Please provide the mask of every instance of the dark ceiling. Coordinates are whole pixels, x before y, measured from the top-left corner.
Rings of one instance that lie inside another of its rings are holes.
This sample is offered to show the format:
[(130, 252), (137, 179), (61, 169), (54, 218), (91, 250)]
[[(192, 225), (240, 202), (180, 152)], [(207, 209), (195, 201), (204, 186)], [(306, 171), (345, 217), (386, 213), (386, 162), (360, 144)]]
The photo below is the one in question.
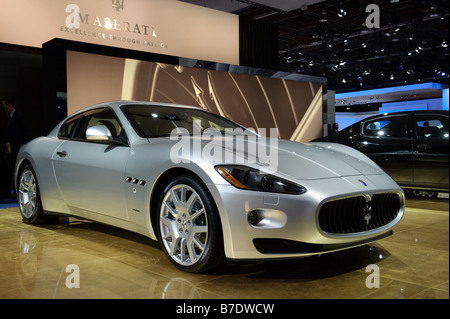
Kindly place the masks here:
[[(449, 0), (425, 0), (335, 0), (319, 1), (309, 5), (303, 4), (305, 0), (298, 1), (298, 8), (284, 12), (279, 6), (284, 0), (251, 1), (245, 0), (222, 0), (221, 5), (228, 3), (228, 9), (219, 9), (252, 19), (266, 22), (278, 26), (279, 46), (278, 70), (325, 77), (328, 81), (328, 88), (337, 92), (359, 90), (432, 81), (448, 85), (449, 81)], [(380, 23), (378, 28), (368, 28), (365, 19), (374, 12), (365, 10), (371, 4), (378, 5)], [(188, 2), (195, 3), (213, 8), (214, 1), (196, 1), (184, 0)]]

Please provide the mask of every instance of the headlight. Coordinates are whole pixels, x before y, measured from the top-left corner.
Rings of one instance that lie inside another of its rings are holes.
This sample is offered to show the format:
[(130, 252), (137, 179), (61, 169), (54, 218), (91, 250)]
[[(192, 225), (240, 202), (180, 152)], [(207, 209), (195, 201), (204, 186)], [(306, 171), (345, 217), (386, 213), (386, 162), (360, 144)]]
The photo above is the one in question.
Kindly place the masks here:
[(278, 177), (268, 174), (262, 174), (259, 170), (239, 165), (220, 165), (215, 167), (218, 173), (234, 186), (238, 188), (251, 190), (299, 195), (306, 192), (306, 188), (304, 187)]

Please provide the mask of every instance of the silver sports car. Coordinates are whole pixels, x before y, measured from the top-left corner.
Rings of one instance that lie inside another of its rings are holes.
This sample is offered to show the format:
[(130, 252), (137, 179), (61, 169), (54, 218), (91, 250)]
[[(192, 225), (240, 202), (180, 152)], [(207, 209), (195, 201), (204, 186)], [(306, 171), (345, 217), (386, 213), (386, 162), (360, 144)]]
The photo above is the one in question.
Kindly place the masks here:
[(325, 253), (362, 245), (387, 237), (393, 233), (392, 229), (402, 218), (405, 204), (404, 193), (390, 177), (367, 157), (354, 149), (339, 144), (323, 143), (301, 144), (258, 134), (224, 118), (194, 107), (148, 102), (117, 101), (90, 107), (74, 113), (64, 120), (47, 136), (35, 139), (22, 147), (16, 163), (15, 179), (20, 211), (24, 222), (32, 224), (46, 223), (55, 215), (68, 215), (104, 223), (139, 233), (159, 241), (168, 258), (176, 267), (189, 272), (205, 272), (220, 265), (225, 259), (239, 260), (299, 257)]

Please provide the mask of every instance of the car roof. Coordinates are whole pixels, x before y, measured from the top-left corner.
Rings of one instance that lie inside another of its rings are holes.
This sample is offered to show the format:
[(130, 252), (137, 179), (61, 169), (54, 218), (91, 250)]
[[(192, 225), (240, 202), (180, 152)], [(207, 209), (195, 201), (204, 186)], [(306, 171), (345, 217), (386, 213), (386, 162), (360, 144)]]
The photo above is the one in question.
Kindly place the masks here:
[(401, 111), (397, 112), (385, 113), (375, 115), (362, 119), (356, 123), (360, 123), (369, 120), (379, 117), (396, 115), (415, 114), (437, 114), (449, 116), (449, 111), (443, 110), (415, 110), (413, 111)]
[(104, 102), (89, 106), (81, 109), (69, 115), (70, 117), (77, 114), (101, 107), (110, 107), (115, 110), (125, 105), (133, 105), (164, 106), (169, 107), (184, 108), (200, 110), (204, 110), (205, 109), (195, 106), (187, 105), (171, 103), (145, 101), (123, 100), (117, 100), (113, 101)]

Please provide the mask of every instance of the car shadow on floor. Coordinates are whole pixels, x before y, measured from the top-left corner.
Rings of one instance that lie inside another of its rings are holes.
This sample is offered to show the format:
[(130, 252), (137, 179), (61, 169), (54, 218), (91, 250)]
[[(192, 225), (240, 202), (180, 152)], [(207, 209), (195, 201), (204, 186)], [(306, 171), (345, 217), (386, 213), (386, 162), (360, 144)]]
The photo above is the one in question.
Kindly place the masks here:
[[(375, 264), (389, 257), (390, 253), (377, 243), (373, 243), (353, 248), (319, 255), (297, 258), (256, 261), (226, 261), (223, 265), (216, 269), (204, 274), (212, 276), (243, 276), (254, 279), (296, 279), (306, 281), (323, 278), (333, 277), (365, 268), (368, 264)], [(94, 222), (64, 217), (60, 218), (52, 224), (39, 226), (53, 231), (62, 232), (66, 235), (78, 237), (85, 239), (93, 238), (93, 240), (98, 241), (99, 233), (111, 238), (105, 238), (103, 242), (96, 243), (100, 245), (114, 246), (120, 249), (126, 249), (132, 247), (135, 253), (149, 254), (146, 246), (158, 250), (158, 257), (162, 257), (163, 252), (158, 242), (143, 235), (111, 226)], [(167, 260), (168, 266), (173, 267), (169, 261)]]
[(257, 279), (288, 279), (311, 280), (337, 276), (364, 268), (370, 264), (375, 264), (389, 257), (391, 254), (378, 244), (369, 244), (363, 246), (352, 248), (345, 250), (318, 255), (292, 259), (285, 259), (265, 261), (245, 262), (228, 262), (216, 271), (217, 274), (247, 274), (247, 277)]

